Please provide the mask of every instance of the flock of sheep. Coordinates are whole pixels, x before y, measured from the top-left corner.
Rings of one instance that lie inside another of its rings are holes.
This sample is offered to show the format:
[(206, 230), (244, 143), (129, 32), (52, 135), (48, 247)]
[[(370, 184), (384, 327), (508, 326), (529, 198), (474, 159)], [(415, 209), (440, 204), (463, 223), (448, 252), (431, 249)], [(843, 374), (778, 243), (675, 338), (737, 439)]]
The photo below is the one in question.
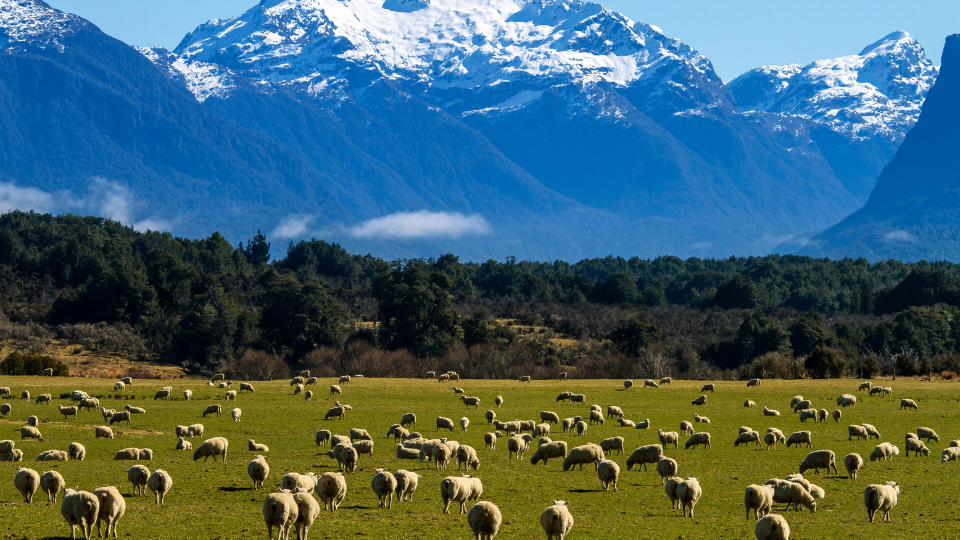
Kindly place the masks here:
[[(626, 419), (621, 407), (592, 405), (585, 415), (562, 419), (556, 412), (543, 410), (539, 420), (500, 421), (496, 414), (505, 401), (498, 395), (484, 417), (493, 430), (483, 435), (484, 449), (496, 450), (499, 439), (505, 438), (509, 459), (522, 459), (537, 441), (529, 461), (533, 465), (561, 459), (563, 472), (593, 464), (602, 488), (617, 491), (621, 465), (608, 457), (625, 454), (625, 438), (616, 436), (570, 448), (566, 441), (552, 441), (550, 431), (559, 428), (575, 437), (585, 436), (591, 425), (601, 425), (613, 417), (623, 428), (650, 429), (651, 420), (636, 422)], [(325, 455), (336, 461), (338, 470), (322, 474), (289, 472), (282, 478), (280, 491), (266, 495), (261, 512), (271, 539), (276, 527), (278, 539), (287, 540), (291, 528), (303, 540), (322, 509), (335, 512), (347, 494), (347, 475), (355, 473), (361, 456), (373, 456), (374, 439), (366, 429), (353, 428), (344, 436), (322, 428), (315, 433), (314, 444), (331, 448)], [(442, 479), (438, 485), (445, 514), (455, 502), (476, 539), (496, 537), (504, 520), (499, 508), (492, 502), (479, 500), (484, 491), (481, 479), (470, 473), (481, 468), (477, 449), (447, 438), (430, 438), (412, 430), (417, 424), (416, 413), (409, 412), (387, 430), (386, 437), (395, 439), (397, 459), (432, 463), (435, 470), (445, 470), (453, 462), (467, 473)], [(816, 512), (817, 502), (826, 492), (803, 476), (808, 470), (838, 473), (836, 455), (832, 450), (812, 450), (800, 463), (796, 474), (745, 487), (744, 504), (748, 519), (753, 511), (757, 540), (790, 539), (790, 528), (783, 516), (771, 513), (775, 504)], [(30, 468), (19, 468), (13, 483), (28, 504), (39, 489), (54, 503), (61, 492), (61, 512), (74, 537), (77, 526), (89, 540), (94, 525), (117, 537), (117, 523), (124, 515), (127, 506), (116, 486), (105, 486), (90, 492), (66, 488), (66, 481), (56, 470), (40, 474)], [(711, 424), (710, 418), (694, 413), (693, 422), (681, 421), (678, 432), (657, 429), (659, 444), (641, 445), (626, 458), (626, 469), (654, 467), (672, 507), (692, 517), (703, 491), (697, 478), (680, 478), (678, 461), (663, 454), (666, 448), (678, 449), (681, 436), (686, 436), (685, 448), (711, 448), (712, 434), (694, 428)], [(422, 475), (412, 471), (376, 469), (370, 484), (380, 508), (391, 509), (393, 500), (411, 502)], [(145, 413), (145, 409), (128, 405), (121, 412), (105, 408), (93, 397), (78, 389), (71, 394), (72, 406), (57, 405), (66, 420), (83, 409), (99, 411), (107, 425), (95, 426), (94, 437), (113, 439), (112, 425)], [(194, 450), (190, 438), (204, 436), (203, 424), (175, 426), (176, 450), (193, 450), (193, 461), (211, 458), (226, 461), (230, 441), (224, 437), (209, 438)], [(771, 450), (779, 444), (813, 446), (811, 431), (796, 431), (788, 437), (775, 427), (762, 434), (744, 425), (733, 441), (735, 446), (751, 444)], [(167, 471), (136, 464), (125, 471), (135, 493), (142, 494), (149, 487), (160, 506), (174, 485)], [(838, 408), (831, 413), (798, 395), (789, 404), (801, 422), (841, 421), (842, 408), (857, 406), (857, 396), (848, 393), (836, 398)], [(898, 482), (866, 486), (863, 502), (871, 522), (879, 511), (887, 523), (900, 495)], [(565, 538), (575, 523), (567, 502), (559, 500), (541, 512), (540, 523), (548, 540)], [(264, 455), (270, 448), (249, 438), (248, 451), (258, 452), (246, 467), (255, 489), (263, 489), (271, 469)], [(936, 431), (923, 426), (905, 437), (905, 451), (927, 456), (931, 453), (922, 440), (940, 442)], [(65, 450), (46, 450), (37, 456), (36, 461), (84, 460), (87, 450), (76, 441)], [(435, 432), (467, 432), (471, 421), (465, 416), (458, 421), (440, 416), (435, 419)], [(154, 450), (147, 448), (123, 448), (114, 455), (113, 460), (151, 461)], [(880, 433), (870, 424), (848, 425), (848, 440), (881, 439)], [(304, 387), (319, 383), (305, 371), (289, 382), (295, 393), (310, 401), (314, 393)], [(23, 453), (11, 439), (0, 441), (0, 461), (23, 461)], [(43, 441), (37, 416), (30, 416), (20, 430), (21, 438)], [(899, 447), (883, 441), (869, 456), (871, 461), (891, 459), (900, 453)], [(856, 479), (865, 459), (852, 452), (842, 460), (849, 478)], [(230, 389), (233, 383), (219, 374), (206, 384), (224, 389), (224, 401), (237, 401), (237, 392)], [(352, 407), (336, 401), (323, 418), (342, 421)], [(960, 440), (952, 441), (940, 454), (943, 463), (960, 459)], [(462, 406), (479, 410), (482, 400), (453, 387)], [(586, 396), (564, 391), (555, 401), (586, 404)], [(715, 385), (705, 384), (692, 406), (705, 405)], [(864, 382), (859, 389), (883, 396), (893, 391)], [(330, 386), (330, 395), (343, 395), (342, 384), (351, 382), (348, 375)], [(429, 374), (440, 382), (459, 381), (455, 372)], [(201, 416), (222, 416), (221, 404), (205, 406)], [(644, 381), (644, 387), (656, 388), (673, 381), (668, 378)], [(153, 400), (171, 399), (174, 389), (163, 386)], [(8, 418), (14, 408), (8, 403), (0, 404), (0, 414)], [(900, 409), (918, 409), (915, 401), (903, 398)], [(51, 394), (40, 394), (34, 403), (51, 404)], [(134, 383), (128, 378), (115, 382), (115, 391)], [(239, 383), (239, 393), (256, 391), (250, 383)], [(780, 416), (779, 412), (764, 406), (764, 416)], [(240, 421), (241, 409), (231, 410), (233, 421)], [(763, 381), (753, 378), (746, 387), (759, 387)], [(192, 390), (183, 391), (183, 400), (191, 401)], [(11, 395), (10, 387), (0, 387), (0, 395)], [(743, 407), (757, 407), (748, 398)], [(627, 380), (623, 388), (631, 389), (634, 382)], [(478, 501), (467, 511), (467, 502)], [(31, 399), (25, 390), (20, 397)]]

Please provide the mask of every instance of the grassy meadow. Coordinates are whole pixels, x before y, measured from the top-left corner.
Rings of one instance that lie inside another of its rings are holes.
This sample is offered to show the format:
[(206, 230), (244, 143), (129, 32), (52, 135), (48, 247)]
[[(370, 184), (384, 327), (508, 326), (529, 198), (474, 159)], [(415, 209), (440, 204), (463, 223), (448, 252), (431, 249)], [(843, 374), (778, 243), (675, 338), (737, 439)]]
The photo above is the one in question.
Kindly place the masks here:
[[(812, 431), (814, 448), (835, 451), (841, 475), (808, 472), (807, 478), (827, 491), (816, 512), (784, 512), (796, 539), (960, 538), (960, 516), (957, 462), (940, 465), (940, 451), (960, 435), (960, 386), (951, 381), (876, 381), (894, 388), (892, 397), (868, 397), (855, 380), (764, 381), (760, 388), (746, 388), (744, 382), (718, 382), (704, 407), (691, 406), (703, 383), (678, 381), (655, 390), (636, 386), (628, 392), (615, 380), (517, 381), (466, 380), (442, 384), (433, 380), (353, 379), (336, 399), (353, 407), (344, 421), (322, 419), (335, 397), (327, 395), (330, 379), (319, 381), (312, 403), (294, 395), (287, 381), (254, 383), (256, 394), (241, 394), (236, 403), (223, 401), (223, 390), (209, 387), (201, 380), (137, 380), (124, 391), (114, 393), (110, 379), (3, 377), (0, 386), (10, 386), (13, 395), (0, 400), (13, 406), (11, 417), (0, 420), (0, 439), (13, 439), (25, 455), (22, 463), (0, 462), (0, 539), (69, 538), (69, 529), (56, 506), (38, 491), (32, 504), (24, 504), (12, 481), (18, 467), (60, 471), (69, 486), (91, 491), (102, 485), (118, 485), (128, 504), (118, 528), (121, 537), (239, 539), (266, 536), (260, 509), (266, 494), (277, 489), (284, 473), (315, 471), (318, 475), (338, 467), (313, 440), (318, 428), (346, 435), (352, 426), (367, 429), (375, 439), (374, 459), (362, 455), (357, 473), (347, 475), (348, 493), (339, 511), (322, 513), (310, 532), (310, 538), (469, 538), (465, 514), (443, 515), (438, 486), (443, 477), (458, 474), (455, 464), (440, 472), (430, 463), (395, 459), (395, 443), (383, 435), (406, 411), (418, 414), (417, 431), (434, 438), (436, 416), (471, 419), (468, 431), (442, 434), (477, 449), (484, 490), (482, 498), (498, 505), (505, 519), (498, 538), (543, 538), (537, 517), (555, 499), (567, 500), (576, 522), (569, 539), (626, 538), (753, 538), (754, 519), (745, 519), (743, 492), (745, 486), (792, 473), (809, 450), (779, 446), (776, 451), (732, 445), (740, 426), (750, 426), (761, 433), (773, 425), (788, 435), (802, 429)], [(602, 426), (590, 426), (585, 437), (576, 437), (555, 426), (551, 437), (575, 446), (618, 435), (626, 439), (624, 455), (612, 456), (622, 467), (618, 492), (603, 492), (593, 467), (563, 473), (560, 459), (532, 467), (528, 459), (508, 461), (506, 440), (494, 451), (483, 449), (483, 433), (494, 430), (483, 417), (499, 393), (506, 402), (497, 412), (498, 420), (536, 419), (542, 410), (556, 411), (562, 418), (588, 414), (589, 404), (620, 406), (631, 420), (652, 419), (650, 430), (623, 428), (611, 419)], [(671, 509), (655, 471), (626, 471), (625, 460), (636, 446), (658, 443), (656, 428), (677, 432), (682, 419), (692, 421), (694, 412), (712, 419), (710, 426), (695, 424), (695, 429), (712, 433), (713, 448), (690, 450), (667, 448), (664, 453), (678, 461), (680, 477), (699, 477), (703, 493), (692, 520)], [(153, 496), (134, 497), (125, 470), (135, 463), (111, 461), (116, 451), (126, 447), (153, 448), (154, 460), (140, 464), (167, 470), (175, 482), (163, 508), (155, 506)], [(118, 411), (128, 404), (146, 408), (147, 414), (133, 416), (133, 426), (114, 426), (115, 439), (94, 440), (94, 427), (103, 424), (100, 414), (81, 412), (76, 421), (58, 414), (56, 404), (70, 404), (58, 395), (81, 389)], [(379, 510), (370, 483), (376, 467), (412, 469), (423, 475), (413, 503), (393, 503), (393, 510)], [(195, 448), (207, 437), (228, 437), (231, 449), (225, 464), (190, 460), (192, 452), (175, 451), (174, 425), (205, 424), (204, 437), (191, 439)], [(900, 504), (891, 512), (892, 524), (868, 523), (862, 495), (865, 486), (890, 480), (901, 482)], [(840, 422), (802, 423), (788, 410), (791, 397), (800, 393), (818, 408), (836, 409), (835, 398), (844, 392), (858, 395), (858, 406), (845, 408)], [(245, 469), (253, 454), (246, 449), (249, 437), (268, 445), (271, 471), (264, 490), (255, 492)], [(942, 440), (929, 443), (930, 457), (906, 457), (903, 435), (921, 426), (935, 428)], [(35, 463), (34, 456), (47, 449), (65, 450), (72, 441), (86, 445), (85, 461)], [(848, 424), (873, 423), (883, 435), (881, 441), (847, 441)], [(19, 429), (30, 415), (38, 415), (45, 441), (19, 440)], [(857, 452), (867, 461), (857, 480), (847, 480), (841, 460), (850, 452)], [(896, 444), (902, 452), (889, 463), (868, 461), (877, 442)], [(454, 383), (482, 401), (479, 410), (465, 408), (452, 390)], [(54, 405), (39, 405), (19, 399), (21, 390), (54, 395)], [(564, 389), (587, 395), (587, 405), (555, 402), (556, 395)], [(224, 406), (223, 418), (201, 418), (202, 409), (214, 402)], [(153, 401), (155, 390), (174, 383), (174, 400)], [(919, 411), (898, 410), (901, 397), (917, 400)], [(234, 424), (228, 413), (234, 406), (243, 409), (241, 421)], [(762, 416), (764, 404), (782, 412), (779, 418)], [(193, 389), (193, 401), (181, 399), (185, 388)], [(744, 398), (755, 400), (758, 408), (743, 408)]]

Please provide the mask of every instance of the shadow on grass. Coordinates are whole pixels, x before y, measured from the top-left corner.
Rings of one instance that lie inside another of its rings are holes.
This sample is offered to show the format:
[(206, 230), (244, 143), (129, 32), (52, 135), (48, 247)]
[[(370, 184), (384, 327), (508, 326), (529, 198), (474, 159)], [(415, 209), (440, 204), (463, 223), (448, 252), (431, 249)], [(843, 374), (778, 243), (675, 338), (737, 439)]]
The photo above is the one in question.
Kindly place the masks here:
[(219, 487), (218, 490), (222, 492), (235, 492), (254, 491), (254, 488), (250, 487), (240, 488), (242, 487)]

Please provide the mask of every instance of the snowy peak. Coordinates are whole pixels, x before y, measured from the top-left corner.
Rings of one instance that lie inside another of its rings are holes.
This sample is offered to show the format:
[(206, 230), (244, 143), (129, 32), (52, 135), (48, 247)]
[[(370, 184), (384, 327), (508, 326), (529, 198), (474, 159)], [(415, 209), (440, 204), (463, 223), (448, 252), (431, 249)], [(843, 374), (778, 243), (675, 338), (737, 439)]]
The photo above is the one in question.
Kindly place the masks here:
[(160, 46), (151, 47), (135, 47), (140, 53), (164, 71), (170, 78), (183, 84), (195, 97), (197, 101), (202, 102), (211, 97), (228, 97), (230, 92), (236, 85), (235, 81), (236, 75), (229, 70), (219, 65), (182, 59), (173, 53)]
[(21, 49), (54, 49), (62, 52), (64, 49), (63, 38), (76, 32), (81, 28), (95, 28), (92, 24), (79, 17), (54, 9), (41, 0), (0, 0), (0, 49), (16, 50)]

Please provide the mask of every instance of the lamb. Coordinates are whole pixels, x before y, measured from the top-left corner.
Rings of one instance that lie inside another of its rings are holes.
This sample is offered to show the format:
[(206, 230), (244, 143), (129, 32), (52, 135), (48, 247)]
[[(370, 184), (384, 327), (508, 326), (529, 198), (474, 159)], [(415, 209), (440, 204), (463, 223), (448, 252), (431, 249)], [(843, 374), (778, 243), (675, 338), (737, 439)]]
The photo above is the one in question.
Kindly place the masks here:
[(216, 463), (217, 456), (221, 456), (223, 462), (225, 462), (228, 451), (228, 439), (221, 437), (214, 437), (203, 442), (194, 452), (192, 460), (196, 461), (203, 456), (205, 463), (208, 457), (213, 457)]
[(299, 508), (292, 494), (287, 491), (282, 491), (279, 493), (272, 493), (268, 495), (264, 502), (262, 509), (262, 513), (266, 525), (268, 529), (268, 538), (273, 538), (272, 533), (273, 527), (278, 527), (278, 533), (277, 540), (288, 540), (290, 528), (295, 524), (299, 516)]
[(446, 429), (450, 431), (454, 431), (454, 424), (452, 420), (448, 418), (444, 417), (436, 417), (436, 431), (440, 431)]
[[(644, 382), (644, 387), (647, 388), (659, 388), (659, 384), (655, 381), (650, 379), (646, 379)], [(630, 381), (630, 386), (632, 386), (632, 381)]]
[(693, 435), (694, 431), (692, 423), (687, 421), (681, 421), (680, 426), (680, 434), (685, 435), (690, 434), (688, 435)]
[(675, 475), (674, 477), (667, 480), (664, 486), (665, 493), (671, 502), (671, 508), (676, 509), (678, 505), (679, 501), (676, 490), (680, 483), (684, 482), (684, 479)]
[(327, 411), (323, 420), (327, 420), (331, 418), (338, 418), (342, 421), (345, 415), (345, 408), (341, 406), (336, 406), (331, 408)]
[(41, 433), (37, 428), (30, 426), (22, 426), (20, 430), (21, 436), (21, 440), (28, 438), (32, 438), (40, 441), (44, 441), (43, 437)]
[(184, 439), (184, 437), (179, 437), (177, 442), (175, 446), (175, 450), (192, 450), (192, 443)]
[(882, 459), (883, 461), (887, 461), (895, 455), (893, 448), (895, 448), (891, 444), (886, 442), (878, 445), (875, 448), (871, 453), (870, 458), (871, 461), (876, 461)]
[(638, 465), (642, 466), (644, 470), (647, 470), (647, 464), (657, 464), (663, 455), (663, 450), (661, 445), (657, 444), (640, 446), (629, 456), (626, 462), (627, 470), (631, 471), (634, 466)]
[(586, 423), (581, 420), (576, 422), (574, 427), (577, 436), (583, 436), (586, 432), (588, 427)]
[(371, 487), (378, 499), (378, 508), (383, 509), (383, 508), (392, 509), (392, 504), (393, 496), (396, 491), (397, 485), (396, 477), (385, 469), (377, 468), (376, 473), (371, 482)]
[(605, 439), (600, 442), (600, 446), (606, 455), (607, 452), (612, 452), (615, 450), (622, 455), (623, 451), (624, 437), (617, 436)]
[(547, 508), (540, 516), (540, 524), (547, 536), (547, 540), (552, 540), (555, 536), (559, 540), (563, 540), (565, 536), (569, 533), (574, 524), (574, 519), (568, 510), (568, 501), (555, 500), (553, 506)]
[(298, 515), (295, 523), (297, 536), (298, 540), (307, 540), (309, 530), (319, 515), (320, 513), (320, 506), (311, 494), (302, 492), (297, 492), (292, 495), (298, 508)]
[(941, 463), (945, 463), (951, 461), (960, 460), (960, 447), (948, 447), (943, 450), (941, 456)]
[[(73, 416), (76, 421), (78, 411), (79, 410), (77, 406), (73, 406), (65, 407), (58, 405), (59, 412), (64, 415), (64, 419), (66, 420), (68, 416)], [(4, 416), (8, 416), (5, 413)]]
[(842, 415), (842, 414), (841, 410), (837, 409), (836, 409), (831, 413), (831, 417), (838, 423), (839, 422)]
[(490, 448), (488, 449), (495, 450), (496, 443), (499, 437), (502, 436), (501, 432), (497, 431), (493, 432), (485, 433), (484, 437), (485, 449)]
[(475, 449), (467, 445), (462, 445), (457, 450), (456, 454), (459, 472), (462, 464), (468, 472), (471, 468), (478, 471), (480, 463)]
[(248, 439), (248, 451), (268, 452), (269, 450), (268, 446), (260, 443), (256, 443), (254, 439)]
[(512, 436), (508, 441), (508, 458), (512, 460), (515, 453), (516, 455), (516, 459), (522, 459), (523, 454), (529, 447), (527, 441), (522, 438), (517, 436)]
[(810, 469), (815, 469), (815, 474), (819, 474), (819, 468), (825, 468), (829, 474), (831, 467), (836, 475), (838, 472), (835, 461), (835, 455), (833, 451), (829, 450), (820, 450), (809, 453), (800, 464), (798, 468), (800, 475)]
[(774, 501), (774, 494), (775, 488), (771, 485), (753, 485), (748, 486), (745, 490), (744, 499), (744, 503), (746, 511), (746, 518), (749, 519), (750, 510), (754, 510), (755, 519), (758, 520), (762, 517), (771, 512)]
[(661, 482), (663, 485), (665, 481), (675, 476), (678, 471), (678, 463), (673, 459), (665, 456), (660, 458), (657, 463), (656, 470), (661, 477)]
[(887, 482), (886, 486), (874, 484), (868, 486), (864, 492), (864, 503), (868, 513), (869, 521), (873, 524), (875, 514), (879, 511), (883, 510), (883, 522), (890, 522), (889, 511), (897, 505), (900, 490), (898, 482)]
[(346, 496), (347, 490), (347, 486), (344, 473), (341, 471), (324, 473), (317, 482), (317, 491), (325, 510), (335, 511)]
[(590, 443), (576, 447), (568, 451), (563, 463), (563, 470), (566, 471), (570, 470), (575, 466), (579, 465), (580, 471), (584, 463), (590, 463), (597, 464), (604, 457), (602, 448), (598, 445)]
[(812, 418), (816, 423), (818, 412), (816, 409), (805, 409), (800, 411), (799, 419), (801, 423), (805, 423), (807, 419)]
[(58, 471), (48, 471), (40, 476), (39, 483), (40, 488), (48, 497), (48, 502), (56, 503), (58, 493), (65, 487), (65, 481)]
[(530, 459), (531, 464), (536, 465), (541, 459), (546, 466), (549, 458), (565, 458), (568, 453), (568, 445), (566, 441), (556, 441), (540, 445), (537, 450)]
[(758, 520), (755, 529), (755, 536), (757, 540), (789, 540), (790, 536), (790, 529), (786, 520), (781, 516), (777, 514), (769, 514)]
[(114, 436), (111, 428), (106, 426), (97, 426), (95, 429), (95, 438), (97, 439), (102, 438), (106, 438), (110, 439), (114, 438)]
[(863, 466), (864, 462), (863, 458), (857, 453), (849, 453), (843, 460), (849, 479), (856, 479), (859, 471)]
[(694, 508), (702, 494), (702, 491), (697, 478), (689, 478), (678, 485), (676, 489), (678, 500), (686, 518), (686, 509), (689, 505), (690, 511), (690, 518), (693, 518)]
[(209, 415), (214, 415), (218, 418), (222, 416), (222, 407), (218, 404), (216, 404), (207, 406), (203, 412), (202, 417), (205, 417)]
[(470, 475), (465, 475), (461, 477), (447, 477), (441, 481), (440, 488), (440, 492), (444, 505), (444, 509), (443, 513), (448, 514), (451, 501), (460, 503), (460, 514), (466, 513), (466, 502), (469, 500), (477, 500), (482, 495), (483, 489), (481, 480)]
[(788, 448), (795, 444), (798, 446), (805, 443), (808, 448), (812, 446), (812, 436), (810, 431), (799, 431), (791, 434), (789, 438), (787, 439), (786, 444)]
[(749, 443), (755, 443), (756, 446), (760, 446), (761, 442), (759, 433), (755, 431), (749, 431), (744, 433), (741, 433), (735, 441), (735, 446), (742, 444), (746, 446)]
[(745, 399), (744, 405), (742, 406), (749, 408), (756, 407), (756, 403), (755, 402), (750, 400), (751, 399)]
[(418, 489), (418, 481), (420, 477), (417, 473), (401, 469), (396, 471), (394, 475), (397, 482), (397, 487), (395, 493), (397, 500), (401, 502), (405, 501), (412, 502), (414, 492)]
[(125, 410), (129, 412), (131, 414), (145, 414), (145, 409), (139, 407), (135, 407), (130, 405), (125, 405)]
[(707, 424), (711, 423), (709, 418), (701, 416), (697, 415), (699, 414), (694, 414), (694, 419), (695, 423), (707, 423)]
[(72, 442), (68, 447), (68, 454), (70, 458), (75, 460), (82, 461), (84, 460), (86, 451), (83, 445), (77, 442)]
[(780, 415), (779, 411), (771, 409), (770, 409), (766, 406), (764, 406), (763, 412), (765, 417), (766, 416), (780, 416)]
[(685, 444), (685, 449), (689, 449), (691, 447), (697, 447), (702, 444), (705, 449), (711, 447), (710, 438), (711, 440), (711, 435), (706, 432), (702, 432), (693, 434), (689, 437)]
[(99, 501), (99, 509), (96, 523), (98, 532), (98, 536), (101, 536), (101, 523), (106, 523), (106, 536), (108, 537), (112, 534), (115, 538), (118, 536), (116, 531), (117, 523), (123, 516), (126, 510), (126, 503), (119, 491), (119, 487), (109, 486), (97, 488), (93, 493)]
[(204, 431), (204, 425), (197, 423), (199, 424), (194, 424), (188, 427), (188, 437), (195, 437), (202, 436)]
[(813, 497), (802, 484), (780, 479), (770, 479), (765, 484), (774, 488), (773, 499), (775, 503), (786, 504), (798, 508), (802, 506), (812, 512), (816, 512), (816, 503)]
[(497, 395), (494, 399), (494, 402), (497, 407), (500, 408), (504, 401), (501, 395)]
[(928, 443), (931, 439), (939, 443), (939, 436), (933, 429), (924, 427), (919, 427), (916, 431), (917, 435), (919, 439), (925, 439)]
[(560, 419), (558, 414), (554, 412), (548, 411), (541, 411), (540, 414), (541, 421), (544, 423), (549, 423), (555, 425), (560, 424)]
[(65, 490), (61, 505), (61, 514), (71, 528), (71, 540), (75, 540), (75, 527), (80, 526), (85, 540), (89, 540), (92, 534), (93, 527), (99, 514), (99, 499), (91, 493), (84, 491), (77, 491), (69, 488)]
[(691, 401), (691, 404), (694, 405), (700, 406), (705, 404), (707, 399), (706, 395), (702, 395), (697, 398), (696, 399)]
[(493, 540), (496, 536), (502, 523), (502, 516), (500, 510), (495, 504), (485, 501), (480, 501), (473, 506), (470, 510), (467, 517), (467, 521), (470, 528), (477, 540)]
[(416, 424), (416, 415), (413, 413), (407, 413), (402, 416), (400, 422), (400, 426), (403, 427), (411, 426)]
[(126, 421), (128, 426), (130, 425), (131, 421), (131, 413), (128, 411), (121, 411), (113, 414), (109, 419), (109, 424), (111, 427), (114, 423), (118, 423), (122, 424), (122, 422)]
[(930, 456), (930, 451), (923, 442), (917, 439), (906, 439), (906, 450), (908, 457), (910, 451), (914, 451), (917, 457), (921, 452), (925, 456)]
[(864, 423), (860, 425), (865, 428), (867, 432), (870, 437), (875, 437), (876, 439), (880, 439), (881, 435), (873, 425)]
[(619, 466), (615, 461), (604, 459), (599, 462), (597, 469), (598, 477), (604, 490), (607, 491), (612, 483), (614, 491), (617, 491), (617, 485), (620, 472)]

